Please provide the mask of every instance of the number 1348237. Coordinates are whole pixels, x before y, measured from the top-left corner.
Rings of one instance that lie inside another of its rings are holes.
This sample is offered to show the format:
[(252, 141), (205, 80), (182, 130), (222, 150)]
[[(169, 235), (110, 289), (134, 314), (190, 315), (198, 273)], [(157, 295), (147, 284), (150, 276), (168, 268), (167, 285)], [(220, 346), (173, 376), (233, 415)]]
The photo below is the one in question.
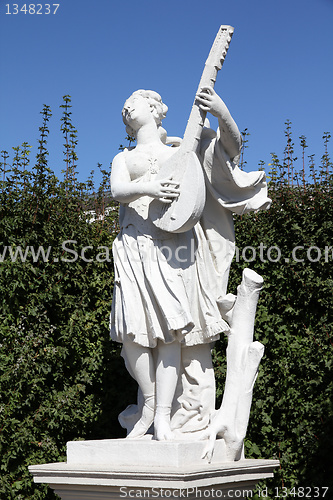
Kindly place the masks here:
[(41, 15), (56, 14), (60, 5), (61, 4), (52, 4), (44, 3), (46, 4), (37, 3), (39, 4), (29, 3), (31, 4), (26, 3), (22, 5), (15, 3), (6, 3), (6, 15), (28, 14), (32, 15), (36, 14), (37, 15)]

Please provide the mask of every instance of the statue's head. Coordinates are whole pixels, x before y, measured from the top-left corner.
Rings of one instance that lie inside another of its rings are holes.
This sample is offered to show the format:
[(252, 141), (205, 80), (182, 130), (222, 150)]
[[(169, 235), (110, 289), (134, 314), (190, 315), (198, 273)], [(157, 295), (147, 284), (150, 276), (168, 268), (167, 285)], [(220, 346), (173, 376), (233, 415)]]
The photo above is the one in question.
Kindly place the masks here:
[(163, 119), (166, 115), (168, 108), (162, 101), (161, 96), (157, 92), (149, 90), (143, 90), (141, 89), (134, 92), (126, 101), (123, 108), (122, 113), (124, 123), (126, 126), (126, 131), (130, 137), (135, 137), (135, 131), (131, 128), (126, 119), (126, 104), (132, 101), (136, 96), (140, 96), (146, 99), (149, 105), (151, 112), (156, 123), (157, 127), (160, 127)]

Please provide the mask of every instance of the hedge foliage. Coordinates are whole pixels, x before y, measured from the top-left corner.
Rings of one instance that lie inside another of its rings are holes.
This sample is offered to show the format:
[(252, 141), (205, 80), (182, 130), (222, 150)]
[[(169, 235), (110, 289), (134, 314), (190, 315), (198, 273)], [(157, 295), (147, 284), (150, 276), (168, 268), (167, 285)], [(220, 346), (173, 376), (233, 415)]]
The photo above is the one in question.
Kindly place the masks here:
[[(62, 181), (55, 176), (48, 164), (47, 137), (51, 110), (44, 105), (37, 157), (34, 166), (30, 167), (30, 146), (26, 143), (13, 149), (13, 158), (2, 151), (0, 190), (0, 301), (0, 494), (0, 500), (56, 499), (56, 495), (44, 485), (35, 485), (26, 467), (31, 464), (64, 461), (67, 440), (124, 437), (117, 420), (118, 413), (135, 399), (136, 388), (123, 366), (118, 346), (110, 341), (108, 319), (111, 303), (113, 276), (111, 245), (117, 230), (117, 206), (106, 196), (109, 175), (99, 164), (102, 174), (102, 183), (96, 190), (92, 177), (85, 183), (77, 182), (77, 133), (72, 123), (70, 97), (64, 96), (61, 128), (64, 138), (64, 173)], [(297, 172), (290, 125), (287, 121), (286, 135), (287, 143), (283, 162), (273, 153), (270, 173), (271, 210), (234, 218), (238, 250), (230, 275), (230, 291), (235, 293), (244, 267), (250, 266), (265, 278), (265, 286), (260, 298), (256, 320), (256, 338), (266, 346), (256, 385), (246, 446), (246, 457), (280, 459), (281, 465), (274, 479), (261, 484), (268, 487), (272, 499), (275, 487), (333, 486), (333, 473), (330, 452), (333, 446), (332, 427), (333, 412), (332, 403), (333, 382), (332, 371), (332, 231), (333, 227), (332, 166), (328, 153), (329, 133), (324, 133), (324, 153), (319, 167), (315, 167), (314, 156), (309, 157), (311, 178), (306, 177), (306, 139), (301, 137), (301, 169)], [(222, 394), (225, 372), (225, 338), (215, 345), (214, 356), (219, 398)], [(89, 222), (91, 210), (96, 214), (94, 223)]]
[[(104, 198), (109, 175), (102, 170), (103, 180), (99, 189), (95, 190), (91, 179), (85, 184), (77, 182), (76, 132), (71, 123), (70, 100), (65, 95), (61, 128), (64, 136), (64, 179), (59, 181), (48, 166), (47, 140), (50, 111), (47, 106), (43, 109), (37, 158), (33, 168), (29, 169), (29, 145), (25, 144), (15, 149), (12, 164), (8, 166), (7, 153), (2, 153), (2, 179), (0, 185), (1, 208), (0, 223), (0, 333), (0, 499), (9, 500), (56, 498), (46, 486), (35, 486), (26, 467), (32, 464), (66, 460), (66, 441), (75, 439), (110, 437), (118, 437), (120, 430), (116, 415), (123, 409), (125, 395), (118, 404), (116, 395), (122, 392), (128, 378), (119, 355), (119, 348), (109, 341), (108, 315), (110, 310), (113, 276), (111, 245), (117, 222), (117, 207)], [(92, 218), (90, 211), (104, 215), (106, 203), (111, 209), (108, 216), (91, 223), (86, 222)]]
[[(270, 173), (270, 196), (273, 202), (269, 210), (235, 218), (236, 243), (238, 247), (238, 258), (233, 263), (229, 283), (230, 291), (236, 294), (236, 286), (240, 283), (242, 270), (248, 265), (264, 278), (264, 287), (260, 297), (256, 316), (255, 339), (265, 344), (265, 354), (261, 362), (258, 378), (256, 382), (246, 445), (246, 458), (278, 458), (282, 466), (276, 471), (274, 480), (268, 481), (260, 487), (269, 486), (269, 498), (275, 498), (276, 487), (289, 489), (296, 488), (331, 487), (327, 497), (333, 498), (333, 463), (330, 455), (333, 445), (333, 322), (333, 186), (332, 165), (328, 152), (329, 133), (324, 134), (324, 151), (319, 168), (314, 168), (314, 157), (310, 156), (310, 179), (305, 175), (305, 138), (301, 136), (301, 168), (297, 171), (290, 123), (286, 121), (286, 133), (287, 143), (282, 162), (273, 153)], [(216, 372), (221, 389), (225, 373), (224, 350), (222, 344), (215, 349)], [(295, 498), (288, 493), (286, 498)]]

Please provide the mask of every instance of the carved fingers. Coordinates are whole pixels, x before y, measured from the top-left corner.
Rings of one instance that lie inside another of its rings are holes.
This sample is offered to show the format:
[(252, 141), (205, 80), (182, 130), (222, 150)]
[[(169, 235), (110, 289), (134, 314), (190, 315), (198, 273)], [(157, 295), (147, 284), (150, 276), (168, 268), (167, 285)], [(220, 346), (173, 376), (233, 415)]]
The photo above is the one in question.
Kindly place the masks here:
[(160, 180), (155, 180), (149, 183), (150, 187), (148, 190), (147, 194), (153, 197), (158, 199), (164, 203), (171, 203), (175, 199), (179, 197), (180, 192), (179, 187), (179, 182), (173, 181), (170, 177)]
[(175, 199), (179, 197), (180, 192), (179, 187), (179, 183), (174, 181), (169, 178), (166, 179), (161, 181), (160, 180), (161, 188), (161, 197), (159, 198), (162, 202), (166, 203), (170, 203)]
[(209, 112), (215, 116), (221, 115), (222, 108), (224, 104), (221, 98), (217, 94), (212, 87), (206, 86), (201, 88), (201, 90), (196, 94), (196, 99), (199, 103), (199, 107), (204, 111)]
[(207, 440), (205, 444), (203, 452), (201, 457), (202, 459), (206, 459), (210, 463), (212, 459), (213, 454), (216, 440), (216, 434), (212, 429), (209, 433), (208, 429), (206, 435), (202, 436), (204, 437), (202, 438)]

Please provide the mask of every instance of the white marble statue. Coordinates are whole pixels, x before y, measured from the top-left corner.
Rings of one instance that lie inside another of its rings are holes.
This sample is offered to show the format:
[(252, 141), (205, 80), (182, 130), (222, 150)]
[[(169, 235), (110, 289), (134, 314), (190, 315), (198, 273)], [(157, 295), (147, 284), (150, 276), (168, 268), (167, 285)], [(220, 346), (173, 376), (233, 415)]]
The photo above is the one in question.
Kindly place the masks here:
[[(67, 463), (32, 465), (29, 469), (37, 483), (48, 483), (61, 498), (120, 498), (123, 493), (136, 491), (137, 496), (146, 496), (148, 490), (180, 491), (186, 485), (191, 498), (206, 491), (235, 493), (254, 487), (259, 480), (271, 477), (279, 462), (275, 460), (242, 460), (244, 445), (254, 385), (265, 346), (254, 340), (254, 322), (257, 302), (264, 280), (255, 272), (245, 267), (236, 295), (227, 293), (228, 275), (235, 250), (234, 215), (267, 208), (270, 204), (264, 172), (243, 172), (239, 167), (241, 135), (225, 104), (214, 89), (217, 73), (222, 66), (233, 34), (232, 26), (221, 25), (205, 64), (183, 139), (168, 136), (162, 124), (168, 109), (157, 92), (146, 90), (137, 90), (125, 102), (122, 113), (127, 132), (136, 141), (135, 146), (124, 149), (113, 159), (111, 175), (111, 194), (120, 204), (119, 219), (120, 231), (113, 243), (115, 276), (110, 325), (111, 339), (122, 344), (122, 354), (128, 371), (138, 384), (137, 402), (127, 407), (119, 416), (120, 423), (127, 431), (127, 439), (110, 439), (67, 442)], [(215, 379), (211, 351), (221, 334), (227, 335), (226, 377), (221, 407), (216, 409)], [(207, 112), (218, 118), (218, 132), (212, 130), (206, 117)]]
[(209, 112), (218, 118), (219, 126), (217, 133), (207, 128), (203, 129), (199, 144), (198, 155), (204, 174), (205, 203), (199, 222), (185, 232), (171, 233), (156, 226), (149, 215), (150, 204), (156, 199), (166, 204), (174, 202), (185, 187), (171, 176), (160, 179), (158, 173), (162, 165), (177, 152), (178, 147), (171, 147), (161, 123), (168, 110), (157, 92), (141, 90), (133, 93), (125, 103), (122, 114), (126, 129), (136, 140), (136, 146), (123, 151), (115, 157), (112, 164), (111, 185), (112, 196), (120, 202), (120, 232), (113, 244), (115, 280), (111, 318), (111, 339), (123, 343), (123, 355), (128, 370), (140, 387), (138, 405), (128, 409), (122, 414), (120, 422), (129, 429), (128, 438), (142, 437), (153, 424), (155, 440), (199, 438), (200, 434), (213, 439), (225, 429), (215, 422), (213, 437), (209, 425), (216, 413), (214, 376), (210, 351), (213, 344), (222, 332), (230, 333), (230, 325), (227, 320), (236, 298), (226, 295), (229, 268), (234, 252), (233, 212), (240, 214), (269, 206), (264, 172), (242, 172), (237, 165), (241, 149), (241, 135), (225, 104), (211, 87), (206, 87), (197, 94), (196, 102), (202, 110)]

